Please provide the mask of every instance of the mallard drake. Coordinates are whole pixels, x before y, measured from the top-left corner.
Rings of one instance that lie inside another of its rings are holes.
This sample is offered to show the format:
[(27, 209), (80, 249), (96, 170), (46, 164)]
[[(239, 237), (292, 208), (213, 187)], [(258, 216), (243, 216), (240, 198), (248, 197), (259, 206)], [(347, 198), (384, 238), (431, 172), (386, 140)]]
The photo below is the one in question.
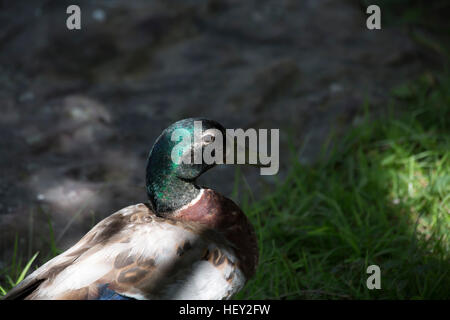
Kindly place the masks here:
[[(254, 274), (258, 261), (258, 247), (253, 227), (242, 211), (233, 201), (210, 189), (197, 186), (196, 179), (206, 171), (212, 168), (215, 164), (175, 164), (171, 158), (171, 152), (176, 143), (171, 137), (174, 129), (181, 128), (193, 133), (195, 120), (202, 121), (203, 130), (212, 129), (216, 129), (225, 135), (225, 129), (216, 121), (190, 118), (174, 123), (159, 136), (149, 154), (146, 170), (146, 185), (149, 202), (129, 206), (118, 211), (99, 222), (71, 248), (49, 261), (32, 273), (6, 295), (4, 299), (86, 299), (109, 300), (140, 299), (229, 299), (242, 288), (248, 279)], [(201, 144), (192, 142), (185, 150), (203, 149), (214, 138), (208, 130), (208, 136), (202, 137)]]

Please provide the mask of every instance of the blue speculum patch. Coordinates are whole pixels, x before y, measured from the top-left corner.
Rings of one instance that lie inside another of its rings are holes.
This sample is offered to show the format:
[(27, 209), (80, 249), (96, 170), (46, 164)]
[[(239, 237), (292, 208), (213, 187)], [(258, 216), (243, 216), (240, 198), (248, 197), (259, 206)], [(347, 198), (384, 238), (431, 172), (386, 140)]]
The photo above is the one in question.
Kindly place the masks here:
[(97, 299), (98, 300), (135, 300), (135, 299), (128, 297), (123, 296), (119, 294), (113, 290), (109, 288), (108, 289), (108, 284), (104, 284), (99, 286), (99, 295)]

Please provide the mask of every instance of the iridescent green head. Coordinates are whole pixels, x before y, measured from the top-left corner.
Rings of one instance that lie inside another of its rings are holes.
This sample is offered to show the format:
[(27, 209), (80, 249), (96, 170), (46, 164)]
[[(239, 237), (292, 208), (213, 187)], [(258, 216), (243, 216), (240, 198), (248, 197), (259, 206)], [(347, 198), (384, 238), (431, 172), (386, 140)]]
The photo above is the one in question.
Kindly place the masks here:
[[(154, 208), (158, 214), (163, 215), (171, 212), (192, 201), (198, 194), (200, 190), (195, 183), (197, 178), (215, 165), (213, 164), (208, 164), (204, 161), (195, 161), (194, 156), (203, 154), (204, 148), (215, 140), (215, 132), (220, 131), (225, 137), (225, 130), (222, 125), (214, 121), (200, 118), (191, 118), (182, 120), (176, 122), (164, 130), (157, 139), (150, 153), (147, 161), (146, 176), (146, 186), (149, 199)], [(198, 123), (201, 123), (201, 134), (194, 138), (194, 129), (196, 123), (198, 129)], [(189, 157), (191, 161), (187, 161)]]

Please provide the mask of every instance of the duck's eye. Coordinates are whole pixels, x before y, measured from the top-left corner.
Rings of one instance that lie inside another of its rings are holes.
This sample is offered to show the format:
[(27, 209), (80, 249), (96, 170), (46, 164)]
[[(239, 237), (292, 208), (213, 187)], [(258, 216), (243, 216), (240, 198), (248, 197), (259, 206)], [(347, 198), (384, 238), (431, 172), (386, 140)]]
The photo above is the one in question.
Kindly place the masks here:
[(215, 136), (210, 134), (208, 134), (203, 137), (203, 142), (207, 143), (207, 144), (211, 143), (215, 141)]

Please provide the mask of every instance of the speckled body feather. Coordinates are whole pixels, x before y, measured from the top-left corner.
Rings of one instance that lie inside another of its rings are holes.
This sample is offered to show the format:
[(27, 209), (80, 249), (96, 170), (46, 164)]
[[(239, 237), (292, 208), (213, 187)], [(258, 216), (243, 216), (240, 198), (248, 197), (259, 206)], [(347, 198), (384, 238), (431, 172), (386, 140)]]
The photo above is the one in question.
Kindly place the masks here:
[(255, 271), (258, 259), (257, 243), (252, 227), (245, 216), (236, 204), (210, 189), (202, 189), (198, 197), (190, 203), (172, 213), (169, 218), (160, 218), (147, 205), (139, 204), (127, 207), (113, 214), (99, 223), (76, 244), (35, 271), (7, 294), (6, 299), (124, 299), (128, 298), (141, 299), (228, 299), (238, 292)]

